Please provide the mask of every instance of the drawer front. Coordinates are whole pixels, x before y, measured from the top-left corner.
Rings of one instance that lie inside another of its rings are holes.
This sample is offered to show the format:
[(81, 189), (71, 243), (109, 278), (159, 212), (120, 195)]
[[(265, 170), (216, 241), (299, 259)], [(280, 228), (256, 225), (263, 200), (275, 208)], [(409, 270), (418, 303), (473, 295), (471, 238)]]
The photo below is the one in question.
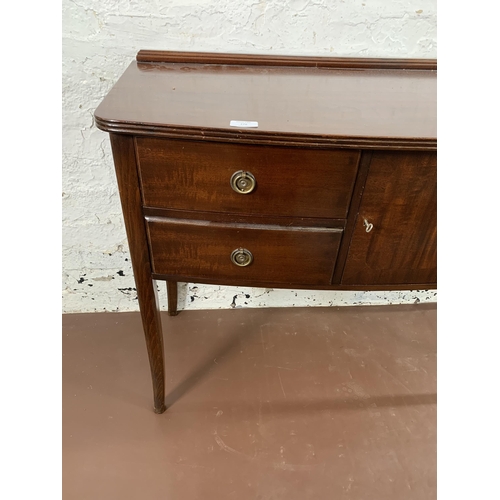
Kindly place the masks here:
[[(153, 272), (160, 275), (187, 277), (194, 279), (237, 280), (242, 283), (249, 282), (318, 285), (326, 285), (330, 284), (343, 230), (334, 228), (292, 228), (277, 226), (215, 223), (203, 221), (188, 221), (155, 217), (147, 217)], [(252, 261), (247, 265), (238, 265), (231, 258), (234, 251), (233, 259), (242, 264)]]
[[(228, 144), (138, 137), (137, 142), (139, 165), (144, 205), (148, 207), (258, 215), (335, 218), (346, 218), (358, 166), (359, 152), (346, 150), (318, 150), (312, 149)], [(255, 188), (247, 193), (236, 192), (231, 186), (232, 177), (237, 189), (248, 190), (252, 189), (253, 181), (249, 175), (236, 174), (241, 171), (250, 173), (255, 181)]]

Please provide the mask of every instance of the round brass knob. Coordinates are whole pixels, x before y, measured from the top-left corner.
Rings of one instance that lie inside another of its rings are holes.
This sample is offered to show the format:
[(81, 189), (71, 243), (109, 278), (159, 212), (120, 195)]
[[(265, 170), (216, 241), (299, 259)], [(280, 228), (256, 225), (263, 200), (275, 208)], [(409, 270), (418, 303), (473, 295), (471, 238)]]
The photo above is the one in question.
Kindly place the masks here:
[(236, 192), (240, 194), (249, 194), (254, 190), (256, 186), (256, 182), (255, 178), (251, 173), (240, 170), (234, 173), (231, 178), (230, 181), (231, 188)]
[(249, 265), (253, 262), (253, 257), (252, 253), (248, 250), (243, 248), (239, 248), (234, 250), (231, 254), (231, 261), (238, 266), (244, 267)]

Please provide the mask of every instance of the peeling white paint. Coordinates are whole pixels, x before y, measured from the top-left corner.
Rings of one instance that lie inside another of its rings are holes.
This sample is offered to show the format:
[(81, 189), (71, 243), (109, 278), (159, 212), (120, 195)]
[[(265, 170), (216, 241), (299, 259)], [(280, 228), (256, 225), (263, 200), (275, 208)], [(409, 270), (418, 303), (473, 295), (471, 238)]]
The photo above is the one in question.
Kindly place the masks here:
[[(63, 0), (63, 308), (64, 312), (115, 311), (138, 310), (130, 261), (113, 166), (108, 136), (94, 126), (93, 111), (140, 49), (158, 49), (220, 52), (379, 57), (436, 58), (436, 2), (428, 0), (359, 1), (327, 0), (169, 0)], [(435, 292), (333, 292), (274, 290), (185, 284), (180, 286), (179, 309), (288, 306), (314, 306), (401, 303), (436, 301)], [(160, 285), (160, 297), (164, 308), (166, 303), (165, 285)]]

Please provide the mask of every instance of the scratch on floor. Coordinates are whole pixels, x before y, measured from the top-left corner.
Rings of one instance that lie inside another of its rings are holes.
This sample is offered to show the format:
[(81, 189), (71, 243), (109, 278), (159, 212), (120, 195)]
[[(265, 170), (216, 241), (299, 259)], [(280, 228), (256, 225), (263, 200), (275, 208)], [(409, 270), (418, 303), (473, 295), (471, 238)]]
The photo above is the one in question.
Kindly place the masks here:
[(214, 437), (216, 442), (220, 448), (222, 450), (234, 455), (240, 456), (252, 460), (256, 457), (251, 457), (243, 453), (238, 451), (231, 447), (225, 444), (225, 443), (222, 439), (218, 434), (216, 430), (214, 433)]
[(396, 462), (398, 466), (401, 471), (404, 471), (404, 469), (400, 462), (399, 458), (397, 453), (392, 450), (389, 453), (389, 455), (393, 457), (395, 464)]
[(286, 370), (293, 371), (297, 371), (297, 369), (295, 368), (284, 367), (280, 366), (268, 365), (264, 365), (264, 367), (271, 368), (276, 368)]
[(284, 462), (280, 463), (276, 462), (272, 464), (275, 469), (287, 470), (292, 471), (307, 471), (312, 470), (320, 465), (324, 465), (325, 464), (305, 465), (289, 464)]
[(263, 334), (262, 329), (263, 324), (262, 326), (261, 324), (260, 330), (261, 344), (264, 357), (266, 353), (266, 351), (264, 345), (265, 343)]
[(402, 382), (379, 363), (378, 361), (374, 360), (377, 365), (393, 379), (399, 384), (405, 388), (410, 394), (413, 394), (413, 391), (411, 390)]
[(284, 388), (283, 386), (281, 377), (279, 372), (278, 370), (278, 375), (282, 391), (285, 398), (286, 399), (287, 399), (286, 392), (285, 394)]
[(208, 469), (212, 471), (210, 472), (215, 472), (215, 468), (212, 468), (201, 465), (196, 464), (192, 464), (176, 463), (166, 462), (166, 464), (171, 465), (175, 465), (188, 467), (193, 468), (199, 468)]

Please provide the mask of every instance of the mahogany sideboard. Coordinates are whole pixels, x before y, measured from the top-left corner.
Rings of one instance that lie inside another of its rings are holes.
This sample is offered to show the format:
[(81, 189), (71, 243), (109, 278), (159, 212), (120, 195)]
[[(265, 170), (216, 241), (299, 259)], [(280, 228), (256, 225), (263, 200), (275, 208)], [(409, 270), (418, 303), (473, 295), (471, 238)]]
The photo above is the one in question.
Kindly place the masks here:
[(187, 282), (265, 287), (347, 290), (435, 289), (437, 280), (436, 263), (436, 69), (436, 60), (358, 59), (141, 51), (95, 111), (96, 125), (109, 133), (153, 380), (154, 409), (158, 414), (166, 411), (163, 343), (155, 280), (167, 281), (169, 315), (177, 313), (177, 282)]

